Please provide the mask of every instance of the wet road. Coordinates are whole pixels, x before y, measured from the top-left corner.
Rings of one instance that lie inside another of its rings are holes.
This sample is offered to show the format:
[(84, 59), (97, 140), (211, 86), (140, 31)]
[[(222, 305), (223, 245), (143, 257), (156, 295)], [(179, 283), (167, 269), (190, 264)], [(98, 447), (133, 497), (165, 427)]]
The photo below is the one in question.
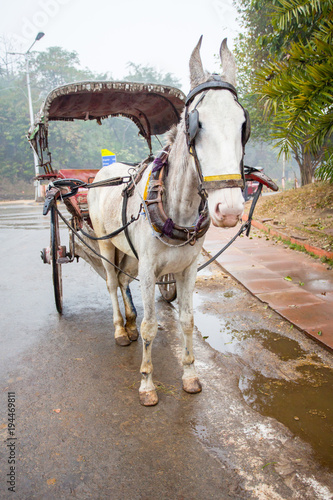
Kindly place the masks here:
[[(139, 370), (141, 358), (141, 339), (127, 348), (116, 347), (113, 339), (112, 312), (104, 281), (83, 262), (63, 266), (64, 298), (64, 314), (60, 318), (54, 307), (50, 266), (42, 264), (39, 251), (49, 242), (49, 222), (41, 216), (41, 207), (33, 204), (0, 205), (1, 263), (1, 340), (0, 363), (1, 387), (0, 416), (1, 454), (0, 471), (0, 498), (37, 499), (242, 499), (329, 499), (333, 496), (332, 429), (332, 355), (303, 335), (258, 301), (214, 265), (198, 278), (195, 296), (195, 354), (204, 392), (192, 396), (181, 391), (180, 335), (175, 304), (168, 305), (158, 298), (159, 331), (154, 346), (154, 377), (159, 389), (160, 404), (152, 408), (142, 408), (138, 402)], [(10, 442), (7, 416), (8, 392), (15, 392), (15, 434), (16, 440)], [(15, 452), (15, 495), (8, 491), (9, 457)], [(132, 284), (139, 323), (142, 316), (139, 284)]]

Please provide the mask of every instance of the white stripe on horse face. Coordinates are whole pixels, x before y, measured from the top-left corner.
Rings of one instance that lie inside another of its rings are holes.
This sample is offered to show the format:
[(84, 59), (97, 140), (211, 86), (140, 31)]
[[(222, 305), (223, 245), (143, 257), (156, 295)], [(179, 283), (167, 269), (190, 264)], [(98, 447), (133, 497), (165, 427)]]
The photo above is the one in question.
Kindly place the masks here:
[[(204, 99), (198, 108), (201, 127), (195, 141), (196, 150), (204, 177), (228, 174), (240, 174), (240, 166), (243, 154), (242, 139), (242, 127), (245, 121), (245, 116), (243, 110), (235, 100), (233, 95), (228, 90), (213, 90), (208, 92)], [(234, 227), (242, 215), (244, 208), (244, 200), (240, 188), (223, 188), (225, 189), (208, 190), (209, 195), (208, 202), (213, 225), (220, 227)]]
[(214, 90), (209, 91), (198, 107), (200, 127), (195, 140), (195, 146), (202, 170), (203, 176), (213, 176), (227, 174), (240, 174), (240, 164), (243, 152), (242, 143), (242, 128), (245, 121), (245, 115), (243, 110), (235, 100), (232, 93), (223, 89)]

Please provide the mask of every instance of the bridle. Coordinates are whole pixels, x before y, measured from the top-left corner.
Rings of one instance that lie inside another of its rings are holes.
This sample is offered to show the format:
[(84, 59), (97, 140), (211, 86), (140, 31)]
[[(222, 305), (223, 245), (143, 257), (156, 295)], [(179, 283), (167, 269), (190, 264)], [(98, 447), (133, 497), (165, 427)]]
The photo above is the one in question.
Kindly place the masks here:
[[(245, 183), (244, 165), (243, 161), (245, 149), (245, 145), (250, 136), (250, 120), (248, 111), (239, 103), (238, 98), (237, 91), (233, 85), (222, 80), (219, 75), (213, 74), (211, 80), (203, 83), (194, 88), (188, 95), (185, 102), (185, 130), (187, 145), (189, 153), (193, 156), (200, 183), (199, 190), (199, 194), (209, 189), (231, 188), (236, 187), (244, 189)], [(236, 101), (244, 111), (245, 117), (245, 122), (242, 131), (242, 144), (243, 152), (240, 164), (240, 174), (225, 174), (214, 176), (203, 177), (202, 170), (195, 146), (195, 140), (200, 128), (199, 113), (197, 107), (203, 100), (209, 89), (224, 89), (229, 91), (233, 94)], [(201, 95), (193, 110), (189, 111), (189, 107), (195, 97), (200, 94)]]

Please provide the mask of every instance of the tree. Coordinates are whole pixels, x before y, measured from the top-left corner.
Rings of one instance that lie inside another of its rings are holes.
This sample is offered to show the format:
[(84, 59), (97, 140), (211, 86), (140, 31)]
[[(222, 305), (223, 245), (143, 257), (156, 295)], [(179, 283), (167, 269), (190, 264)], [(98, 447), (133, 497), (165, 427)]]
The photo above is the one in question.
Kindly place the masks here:
[[(332, 94), (330, 85), (332, 80), (331, 44), (332, 28), (332, 0), (236, 0), (243, 25), (243, 30), (236, 43), (236, 53), (240, 70), (240, 79), (249, 93), (246, 104), (250, 109), (254, 133), (257, 138), (269, 139), (277, 144), (281, 152), (292, 153), (300, 168), (302, 185), (311, 182), (315, 168), (327, 153), (328, 137), (331, 132), (330, 104), (328, 96)], [(326, 63), (320, 65), (320, 54), (325, 54)], [(298, 114), (303, 108), (304, 114)]]
[(28, 104), (26, 90), (26, 83), (24, 75), (18, 74), (14, 69), (13, 59), (9, 57), (7, 49), (13, 50), (6, 40), (1, 40), (0, 63), (0, 170), (1, 176), (13, 179), (18, 178), (26, 180), (31, 179), (33, 172), (33, 168), (31, 168), (32, 156), (29, 164), (26, 143), (26, 134), (29, 122)]
[(311, 182), (315, 169), (329, 149), (328, 159), (333, 154), (329, 139), (333, 130), (333, 105), (332, 101), (333, 61), (332, 36), (333, 30), (333, 0), (279, 0), (272, 15), (272, 25), (278, 32), (283, 33), (283, 43), (279, 55), (272, 57), (262, 66), (257, 75), (258, 93), (262, 100), (268, 114), (274, 114), (274, 130), (272, 134), (281, 150), (287, 153), (292, 151), (300, 166), (303, 185)]
[(243, 105), (249, 110), (251, 118), (251, 138), (261, 142), (266, 142), (270, 133), (271, 127), (270, 122), (264, 119), (264, 105), (259, 102), (256, 94), (257, 86), (255, 82), (256, 73), (262, 66), (269, 56), (270, 51), (276, 43), (267, 43), (273, 33), (273, 28), (269, 21), (273, 2), (268, 2), (265, 0), (235, 0), (242, 29), (235, 41), (235, 47), (234, 52), (237, 64), (237, 87), (239, 95)]
[(104, 80), (108, 77), (106, 73), (98, 75), (94, 74), (88, 69), (84, 69), (80, 68), (80, 63), (78, 55), (76, 51), (69, 51), (65, 50), (60, 47), (51, 47), (42, 52), (33, 52), (30, 63), (31, 73), (31, 78), (32, 86), (44, 97), (54, 88), (58, 86), (73, 82), (87, 80)]
[(145, 66), (132, 62), (128, 62), (127, 65), (129, 72), (124, 78), (125, 81), (139, 82), (152, 83), (162, 84), (179, 88), (181, 88), (181, 83), (173, 74), (169, 73), (164, 74), (160, 72), (151, 66)]

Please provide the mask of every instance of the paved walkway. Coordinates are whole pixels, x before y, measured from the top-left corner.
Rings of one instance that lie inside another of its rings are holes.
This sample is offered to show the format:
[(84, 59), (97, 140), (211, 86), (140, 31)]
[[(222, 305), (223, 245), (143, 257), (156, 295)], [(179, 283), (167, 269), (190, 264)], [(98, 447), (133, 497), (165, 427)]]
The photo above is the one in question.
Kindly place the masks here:
[[(301, 330), (327, 347), (333, 350), (333, 270), (328, 270), (327, 266), (307, 255), (266, 239), (266, 235), (262, 232), (253, 228), (249, 237), (241, 236), (216, 260), (224, 269), (253, 294)], [(204, 247), (206, 251), (213, 255), (225, 245), (240, 228), (238, 227), (230, 229), (210, 228), (206, 237)]]

